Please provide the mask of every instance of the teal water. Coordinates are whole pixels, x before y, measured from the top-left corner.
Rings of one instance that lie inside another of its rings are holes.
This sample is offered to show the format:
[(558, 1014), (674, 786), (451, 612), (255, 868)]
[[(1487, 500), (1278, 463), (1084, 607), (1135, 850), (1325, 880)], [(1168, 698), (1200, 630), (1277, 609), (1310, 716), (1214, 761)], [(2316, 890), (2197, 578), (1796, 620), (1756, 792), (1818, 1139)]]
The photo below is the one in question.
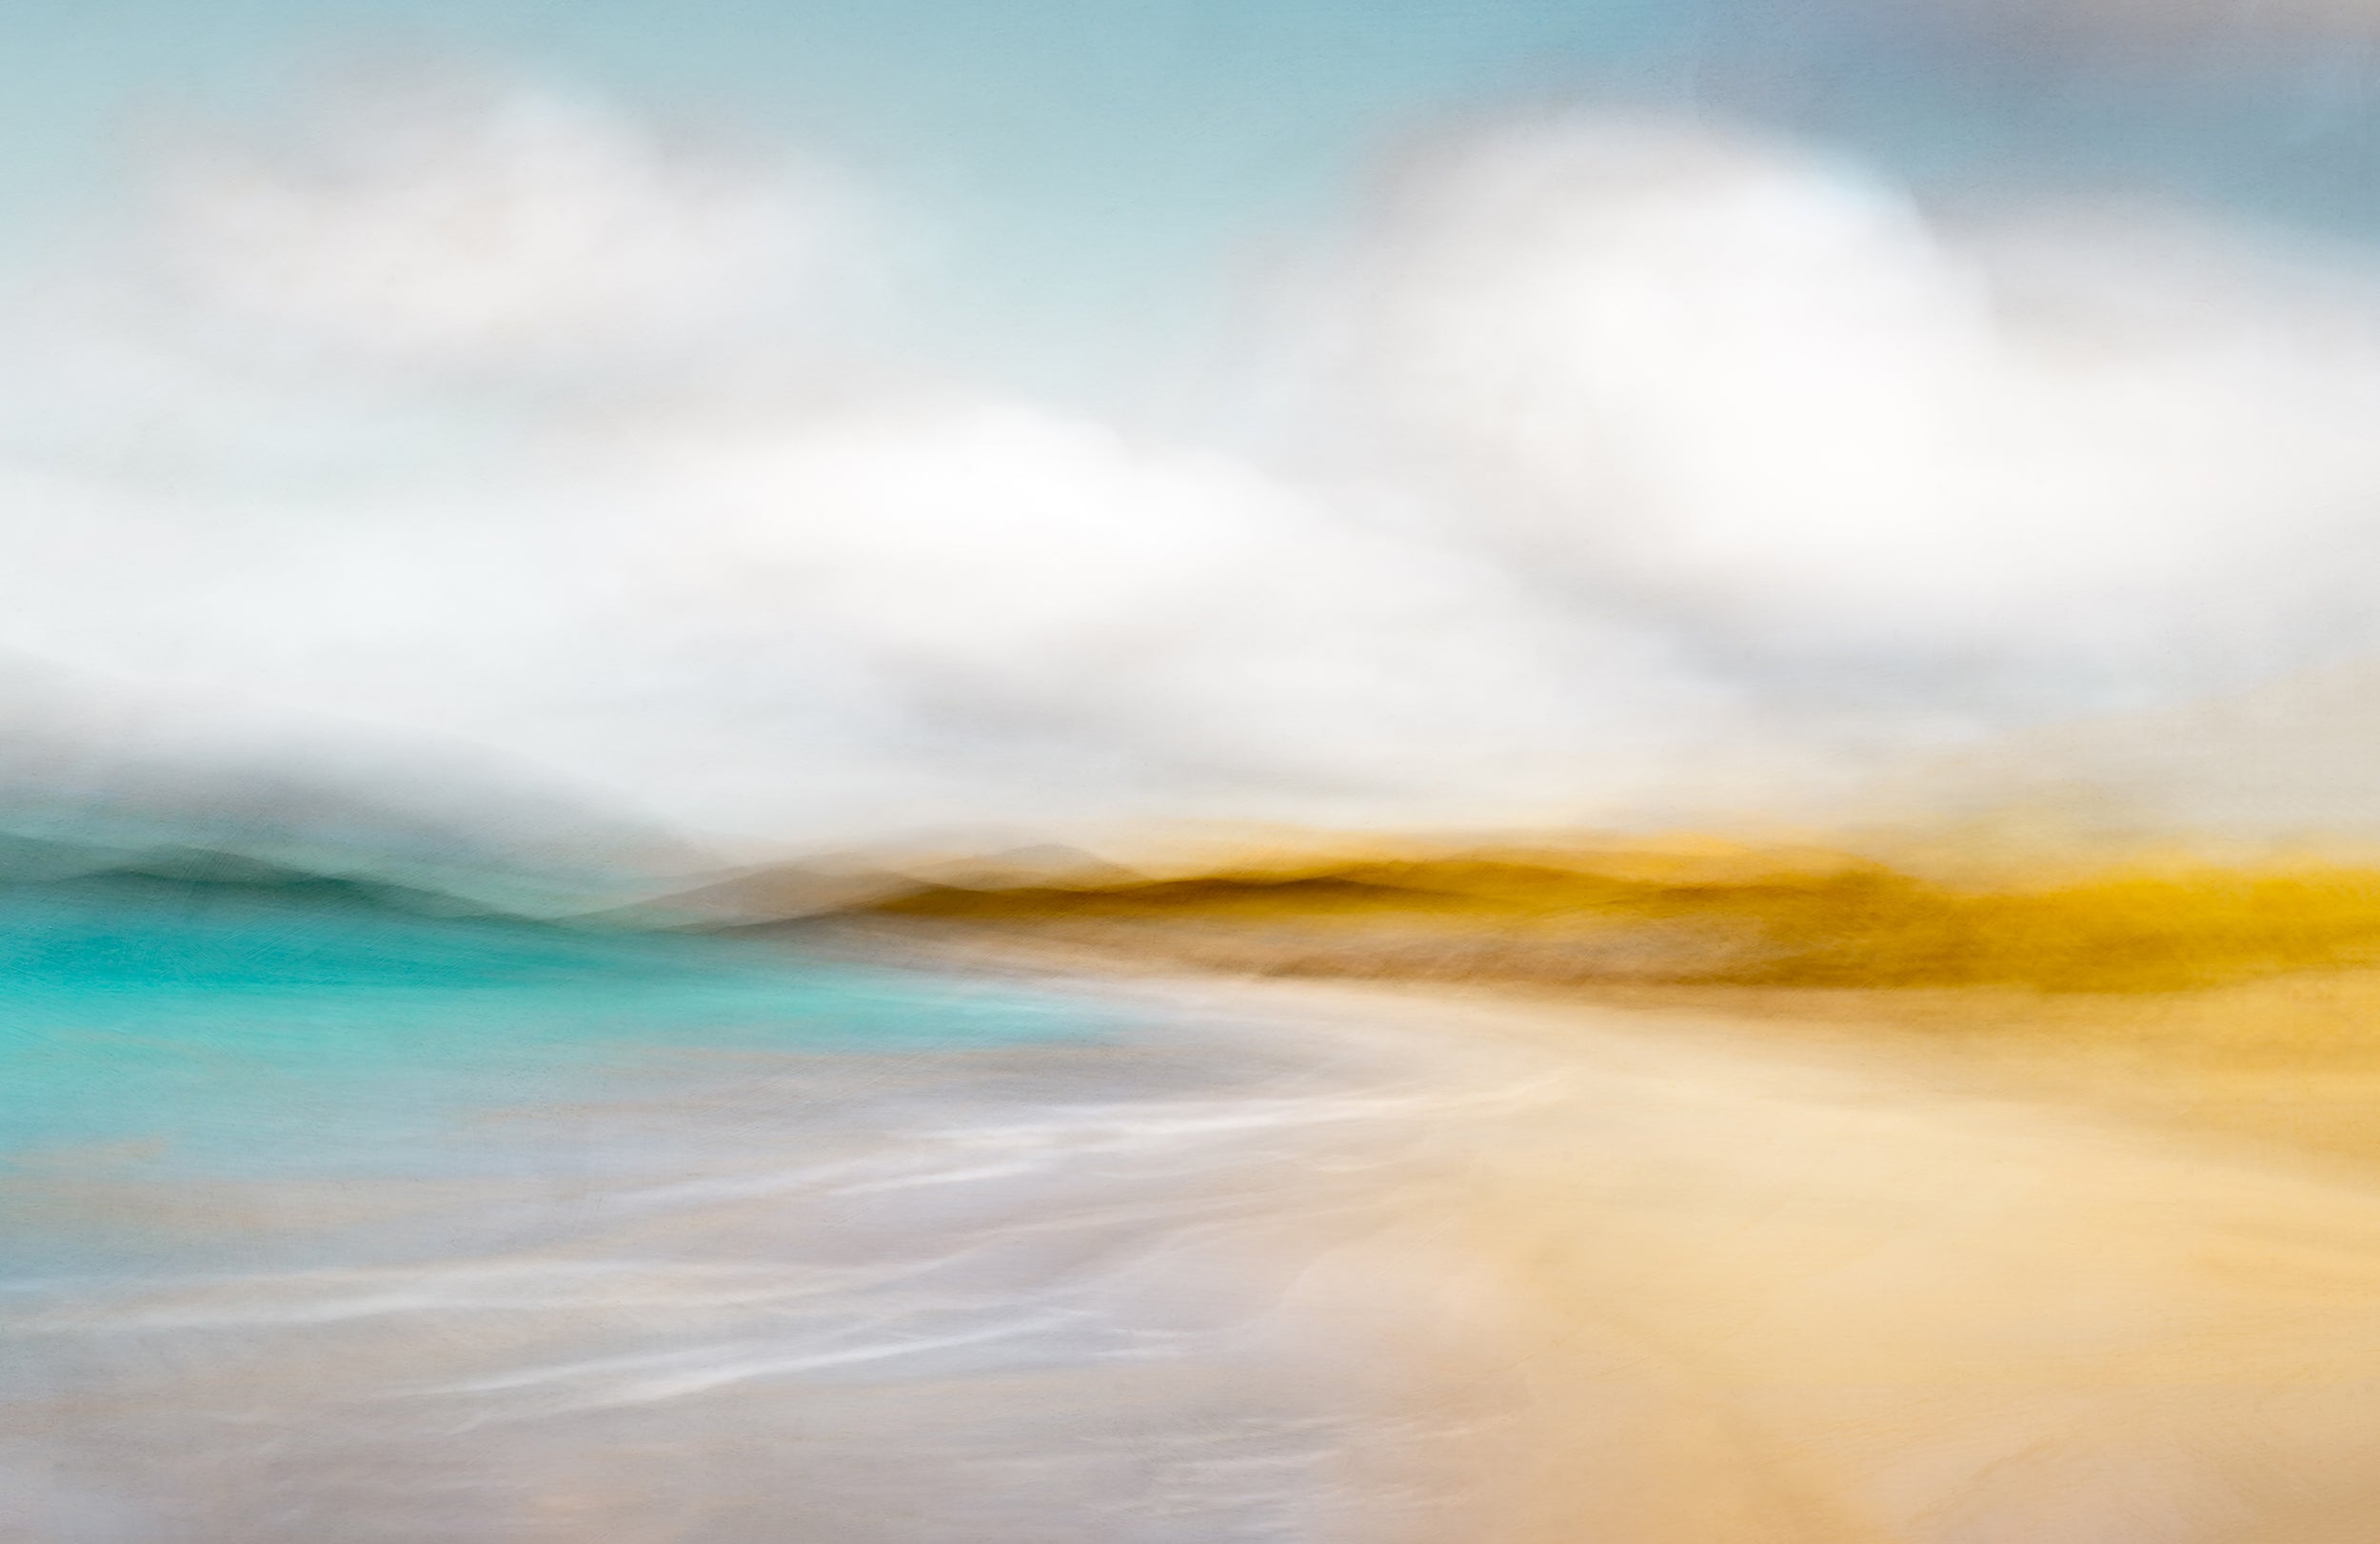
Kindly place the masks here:
[(720, 1056), (758, 1052), (877, 1053), (977, 1047), (1096, 1035), (1101, 1024), (1086, 1008), (974, 982), (818, 961), (765, 944), (486, 919), (421, 916), (347, 897), (117, 879), (0, 889), (0, 1169), (52, 1168), (89, 1150), (180, 1176), (453, 1174), (508, 1160), (477, 1126), (487, 1112), (653, 1087)]
[(1413, 1141), (1383, 1072), (1334, 1046), (1111, 984), (1000, 981), (807, 957), (775, 944), (420, 914), (331, 885), (246, 886), (124, 878), (0, 888), (0, 1544), (585, 1544), (588, 1540), (740, 1544), (1266, 1544), (1350, 1535), (1314, 1520), (1339, 1502), (1335, 1456), (1367, 1429), (1359, 1399), (1378, 1349), (1296, 1297), (1309, 1251), (1363, 1227)]

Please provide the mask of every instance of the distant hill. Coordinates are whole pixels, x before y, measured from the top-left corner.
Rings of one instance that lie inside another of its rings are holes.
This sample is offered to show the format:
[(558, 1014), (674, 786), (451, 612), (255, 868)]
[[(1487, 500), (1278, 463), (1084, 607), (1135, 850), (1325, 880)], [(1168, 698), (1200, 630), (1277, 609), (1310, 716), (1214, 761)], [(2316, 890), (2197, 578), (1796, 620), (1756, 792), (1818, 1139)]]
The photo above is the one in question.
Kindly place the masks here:
[(0, 881), (145, 867), (184, 872), (302, 875), (453, 900), (495, 911), (561, 916), (620, 906), (717, 871), (721, 861), (537, 769), (511, 765), (464, 746), (110, 680), (0, 654)]
[(304, 902), (390, 911), (431, 917), (512, 916), (517, 914), (481, 900), (349, 874), (326, 874), (235, 854), (169, 846), (130, 852), (13, 839), (0, 841), (0, 885), (51, 885), (61, 883), (99, 883), (129, 886), (145, 893), (236, 891)]

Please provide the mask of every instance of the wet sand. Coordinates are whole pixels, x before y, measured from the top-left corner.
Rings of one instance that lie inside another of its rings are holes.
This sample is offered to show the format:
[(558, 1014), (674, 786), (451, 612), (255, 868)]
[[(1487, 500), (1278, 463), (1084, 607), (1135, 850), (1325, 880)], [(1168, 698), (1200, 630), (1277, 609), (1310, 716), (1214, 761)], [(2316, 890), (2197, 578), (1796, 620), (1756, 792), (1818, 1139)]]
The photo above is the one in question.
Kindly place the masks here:
[(1465, 1306), (1435, 1225), (1411, 1207), (1446, 1167), (1443, 1140), (1514, 1100), (1500, 1077), (1443, 1087), (1390, 1039), (1300, 1026), (1268, 1002), (1102, 984), (1108, 1034), (971, 1050), (698, 1053), (661, 1059), (609, 1099), (512, 1108), (452, 1135), (478, 1161), (437, 1179), (175, 1175), (125, 1151), (64, 1150), (0, 1181), (10, 1257), (87, 1261), (0, 1275), (0, 1538), (17, 1544), (321, 1544), (321, 1540), (770, 1544), (1205, 1544), (1469, 1537), (1471, 1434), (1511, 1419), (1501, 1381), (1476, 1376), (1505, 1318)]

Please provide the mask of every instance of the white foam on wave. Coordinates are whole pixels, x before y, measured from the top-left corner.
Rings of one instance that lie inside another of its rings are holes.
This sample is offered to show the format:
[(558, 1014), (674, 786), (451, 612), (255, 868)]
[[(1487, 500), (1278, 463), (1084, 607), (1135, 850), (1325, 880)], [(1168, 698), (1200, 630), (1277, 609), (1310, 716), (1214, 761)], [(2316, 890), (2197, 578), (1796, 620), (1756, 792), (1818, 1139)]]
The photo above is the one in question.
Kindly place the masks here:
[[(1336, 1455), (1369, 1417), (1344, 1371), (1378, 1350), (1300, 1301), (1308, 1266), (1375, 1225), (1433, 1109), (1533, 1102), (1541, 1089), (1426, 1087), (1315, 1037), (1167, 1021), (1161, 1034), (1082, 1044), (927, 1056), (742, 1058), (709, 1085), (671, 1083), (667, 1096), (518, 1113), (486, 1131), (547, 1165), (378, 1200), (367, 1186), (318, 1234), (259, 1241), (250, 1264), (26, 1283), (0, 1310), (23, 1378), (0, 1393), (0, 1466), (87, 1475), (92, 1499), (146, 1520), (92, 1538), (125, 1544), (169, 1532), (198, 1544), (310, 1544), (340, 1517), (367, 1517), (394, 1536), (495, 1541), (536, 1536), (512, 1511), (525, 1486), (608, 1495), (622, 1454), (645, 1455), (638, 1501), (605, 1501), (617, 1525), (647, 1504), (745, 1520), (701, 1536), (1173, 1544), (1304, 1537)], [(241, 1215), (218, 1189), (187, 1197), (193, 1227)], [(826, 1514), (877, 1530), (846, 1536)]]

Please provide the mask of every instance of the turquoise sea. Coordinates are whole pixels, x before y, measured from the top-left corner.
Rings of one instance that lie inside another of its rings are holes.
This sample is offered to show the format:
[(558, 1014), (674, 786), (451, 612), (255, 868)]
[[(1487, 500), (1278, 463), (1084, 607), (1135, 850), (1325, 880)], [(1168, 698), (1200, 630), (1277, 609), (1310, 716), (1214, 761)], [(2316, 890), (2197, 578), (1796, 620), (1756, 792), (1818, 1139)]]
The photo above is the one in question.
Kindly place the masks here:
[(78, 1144), (138, 1143), (166, 1173), (417, 1174), (483, 1168), (498, 1155), (464, 1133), (475, 1115), (508, 1106), (599, 1095), (624, 1078), (684, 1078), (708, 1056), (743, 1051), (878, 1052), (976, 1047), (1098, 1034), (1102, 1020), (1090, 1008), (917, 973), (830, 964), (762, 943), (488, 918), (438, 918), (389, 907), (332, 887), (249, 888), (124, 878), (0, 890), (0, 1162), (69, 1159)]
[(424, 913), (337, 883), (247, 886), (116, 876), (0, 889), (0, 1544), (322, 1544), (332, 1540), (1192, 1544), (1315, 1536), (1353, 1423), (1330, 1358), (1370, 1355), (1286, 1309), (1299, 1266), (1250, 1242), (1347, 1227), (1396, 1156), (1369, 1074), (1272, 1027), (1142, 992), (812, 957), (772, 942)]

